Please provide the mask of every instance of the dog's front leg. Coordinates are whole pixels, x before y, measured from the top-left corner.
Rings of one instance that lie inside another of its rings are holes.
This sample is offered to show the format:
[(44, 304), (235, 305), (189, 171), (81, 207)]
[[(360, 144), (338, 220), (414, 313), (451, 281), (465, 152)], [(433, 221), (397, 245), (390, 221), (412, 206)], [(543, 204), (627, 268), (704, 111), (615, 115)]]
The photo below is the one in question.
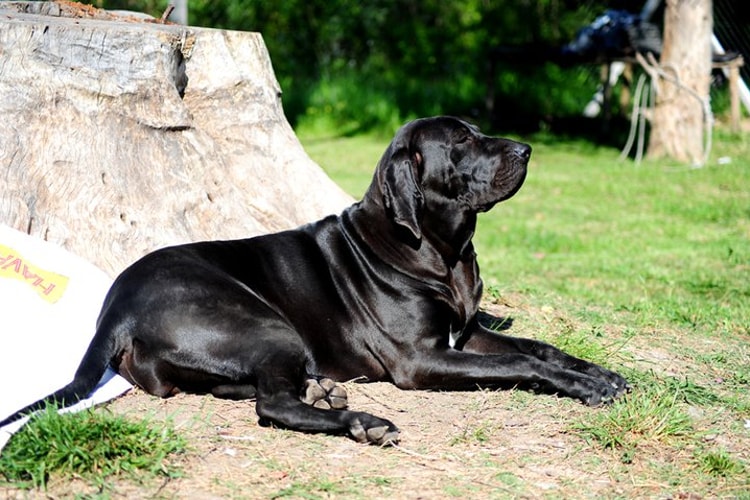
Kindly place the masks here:
[(393, 380), (398, 387), (405, 389), (450, 390), (470, 390), (478, 387), (497, 388), (506, 388), (517, 386), (558, 394), (578, 399), (591, 407), (614, 399), (618, 394), (617, 388), (605, 381), (580, 372), (563, 368), (530, 355), (520, 353), (480, 354), (460, 351), (450, 348), (444, 348), (416, 354), (391, 373)]
[(616, 389), (618, 395), (631, 389), (625, 379), (617, 373), (585, 360), (570, 355), (551, 345), (540, 341), (503, 335), (488, 329), (474, 319), (456, 344), (455, 348), (467, 353), (486, 354), (521, 353), (532, 356), (540, 360), (557, 366), (563, 369), (575, 371), (585, 374), (610, 384)]

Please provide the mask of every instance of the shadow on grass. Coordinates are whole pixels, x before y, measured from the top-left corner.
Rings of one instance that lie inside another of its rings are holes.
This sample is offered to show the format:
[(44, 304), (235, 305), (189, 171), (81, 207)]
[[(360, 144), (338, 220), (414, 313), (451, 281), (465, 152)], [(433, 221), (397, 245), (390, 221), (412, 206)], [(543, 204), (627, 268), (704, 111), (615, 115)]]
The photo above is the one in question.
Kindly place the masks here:
[(479, 311), (477, 314), (477, 319), (481, 325), (492, 330), (497, 332), (509, 330), (513, 325), (514, 321), (512, 317), (501, 317), (495, 316), (484, 311)]

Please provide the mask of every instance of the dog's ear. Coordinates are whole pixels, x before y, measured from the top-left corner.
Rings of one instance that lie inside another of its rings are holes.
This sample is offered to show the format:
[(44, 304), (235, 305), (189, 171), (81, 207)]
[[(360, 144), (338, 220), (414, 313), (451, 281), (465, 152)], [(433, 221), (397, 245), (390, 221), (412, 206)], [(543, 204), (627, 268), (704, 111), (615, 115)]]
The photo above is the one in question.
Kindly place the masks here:
[(421, 214), (424, 201), (424, 195), (416, 180), (418, 164), (423, 160), (419, 152), (412, 156), (406, 148), (400, 148), (391, 155), (383, 169), (382, 186), (383, 199), (386, 210), (395, 223), (409, 230), (417, 240), (421, 239), (422, 235), (420, 227)]

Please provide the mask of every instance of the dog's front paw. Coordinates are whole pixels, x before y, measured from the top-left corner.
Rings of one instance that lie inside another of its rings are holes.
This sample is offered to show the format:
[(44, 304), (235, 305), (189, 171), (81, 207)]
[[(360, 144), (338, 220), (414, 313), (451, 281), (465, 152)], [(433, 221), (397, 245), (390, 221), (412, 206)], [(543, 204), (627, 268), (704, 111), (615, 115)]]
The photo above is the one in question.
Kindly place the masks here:
[(599, 372), (596, 377), (608, 384), (615, 389), (616, 397), (632, 390), (626, 379), (617, 373), (597, 365)]
[(598, 380), (610, 385), (615, 391), (617, 396), (630, 391), (631, 388), (626, 379), (617, 373), (593, 363), (585, 362), (584, 366), (577, 367), (576, 370)]
[(571, 396), (580, 400), (585, 404), (589, 406), (599, 406), (612, 403), (616, 398), (624, 393), (626, 389), (624, 387), (629, 387), (623, 378), (624, 386), (620, 387), (610, 381), (592, 377), (588, 377), (578, 381), (571, 390)]
[(616, 395), (619, 396), (627, 392), (629, 392), (633, 389), (631, 387), (625, 378), (614, 372), (610, 372), (611, 375), (608, 379), (609, 383), (615, 388), (617, 393)]
[(387, 420), (378, 418), (368, 414), (361, 414), (360, 417), (356, 418), (351, 422), (350, 429), (350, 434), (352, 438), (361, 443), (368, 443), (383, 446), (388, 446), (398, 444), (400, 432), (394, 424)]
[(305, 381), (302, 393), (300, 397), (301, 401), (314, 407), (324, 409), (343, 409), (347, 407), (348, 403), (348, 397), (346, 391), (342, 385), (338, 384), (329, 378), (316, 379), (312, 378)]

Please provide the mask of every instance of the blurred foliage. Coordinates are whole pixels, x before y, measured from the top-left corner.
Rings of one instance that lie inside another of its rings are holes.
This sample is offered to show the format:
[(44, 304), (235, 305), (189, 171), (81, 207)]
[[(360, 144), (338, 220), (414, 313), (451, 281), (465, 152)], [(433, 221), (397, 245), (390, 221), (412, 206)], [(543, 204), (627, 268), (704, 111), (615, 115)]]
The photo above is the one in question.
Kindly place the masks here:
[[(591, 97), (598, 80), (598, 68), (562, 68), (550, 63), (524, 61), (523, 51), (510, 58), (492, 59), (499, 47), (559, 46), (571, 40), (579, 29), (609, 7), (639, 9), (642, 2), (550, 0), (423, 0), (417, 3), (410, 0), (287, 0), (283, 2), (264, 0), (189, 0), (189, 20), (191, 25), (262, 32), (284, 95), (284, 105), (289, 121), (296, 126), (322, 126), (352, 133), (376, 129), (391, 131), (394, 126), (411, 117), (444, 113), (469, 117), (497, 129), (535, 130), (551, 116), (578, 114)], [(142, 10), (159, 17), (167, 4), (166, 0), (96, 0), (97, 7)]]

